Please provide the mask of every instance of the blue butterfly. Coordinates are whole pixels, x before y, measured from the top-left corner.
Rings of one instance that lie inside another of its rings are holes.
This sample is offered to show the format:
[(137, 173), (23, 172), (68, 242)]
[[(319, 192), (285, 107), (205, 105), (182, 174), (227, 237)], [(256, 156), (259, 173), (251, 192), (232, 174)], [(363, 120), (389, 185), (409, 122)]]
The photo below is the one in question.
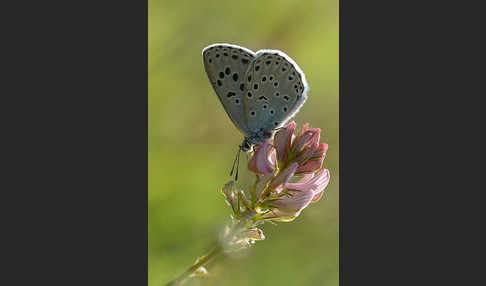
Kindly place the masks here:
[(304, 74), (297, 64), (286, 54), (278, 50), (261, 50), (254, 52), (246, 48), (229, 44), (213, 44), (203, 49), (203, 57), (204, 67), (210, 82), (225, 110), (235, 126), (244, 136), (244, 140), (239, 146), (239, 151), (249, 152), (253, 150), (253, 147), (272, 137), (275, 130), (284, 125), (295, 115), (306, 101), (309, 88)]

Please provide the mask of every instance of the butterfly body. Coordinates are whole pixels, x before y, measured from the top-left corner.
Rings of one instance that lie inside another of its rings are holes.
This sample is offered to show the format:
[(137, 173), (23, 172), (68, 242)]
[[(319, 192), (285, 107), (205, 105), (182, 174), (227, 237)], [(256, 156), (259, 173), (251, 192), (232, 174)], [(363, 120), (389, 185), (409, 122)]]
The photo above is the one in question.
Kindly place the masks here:
[(229, 44), (213, 44), (203, 49), (203, 60), (205, 69), (209, 79), (223, 107), (235, 126), (245, 136), (239, 150), (246, 152), (251, 151), (253, 147), (272, 137), (274, 131), (283, 125), (296, 114), (307, 98), (308, 86), (304, 74), (294, 61), (284, 53), (278, 50), (260, 50), (256, 53), (246, 48)]

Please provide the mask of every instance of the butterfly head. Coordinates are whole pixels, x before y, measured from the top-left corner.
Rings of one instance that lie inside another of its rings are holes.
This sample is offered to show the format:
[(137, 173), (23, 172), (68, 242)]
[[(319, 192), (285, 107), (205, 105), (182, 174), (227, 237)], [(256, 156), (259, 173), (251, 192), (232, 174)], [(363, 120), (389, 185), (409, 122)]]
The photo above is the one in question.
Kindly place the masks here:
[(241, 151), (245, 152), (249, 152), (253, 151), (253, 145), (255, 144), (250, 143), (250, 142), (249, 138), (245, 137), (242, 143), (239, 147)]
[(272, 132), (270, 131), (263, 131), (263, 130), (251, 136), (247, 137), (245, 137), (241, 145), (239, 146), (241, 151), (245, 152), (249, 152), (253, 151), (253, 147), (260, 144), (264, 141), (271, 138), (272, 136)]

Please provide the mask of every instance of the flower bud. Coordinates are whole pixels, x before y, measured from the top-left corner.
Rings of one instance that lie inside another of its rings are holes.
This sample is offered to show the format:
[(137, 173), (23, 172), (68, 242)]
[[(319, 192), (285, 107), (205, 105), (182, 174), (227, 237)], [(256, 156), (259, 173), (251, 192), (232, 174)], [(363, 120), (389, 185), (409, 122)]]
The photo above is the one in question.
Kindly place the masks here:
[(189, 275), (189, 277), (204, 277), (209, 276), (209, 272), (207, 270), (204, 266), (201, 266), (194, 271), (194, 272)]
[(239, 202), (248, 210), (252, 209), (251, 208), (251, 204), (250, 201), (246, 198), (245, 194), (242, 189), (237, 192)]
[(241, 239), (254, 240), (264, 240), (265, 238), (263, 231), (257, 228), (253, 228), (253, 229), (248, 230), (239, 235), (240, 240)]
[(247, 248), (253, 243), (258, 240), (264, 240), (265, 238), (264, 234), (263, 233), (260, 229), (256, 228), (252, 228), (244, 231), (235, 236), (234, 238), (229, 241), (226, 242), (225, 249), (226, 252), (232, 252), (240, 250)]
[(230, 181), (224, 185), (222, 189), (222, 191), (226, 198), (227, 203), (231, 206), (234, 213), (238, 216), (240, 212), (239, 210), (238, 201), (237, 195), (235, 195), (234, 182), (235, 181)]

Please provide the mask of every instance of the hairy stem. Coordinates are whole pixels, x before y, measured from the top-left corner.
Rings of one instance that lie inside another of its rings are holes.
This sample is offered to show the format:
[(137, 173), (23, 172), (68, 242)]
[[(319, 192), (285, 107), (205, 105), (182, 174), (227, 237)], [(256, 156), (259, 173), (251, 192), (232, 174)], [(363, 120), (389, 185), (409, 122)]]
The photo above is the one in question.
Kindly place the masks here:
[(255, 221), (254, 220), (256, 213), (252, 211), (248, 211), (242, 214), (241, 219), (239, 219), (238, 223), (234, 224), (225, 238), (226, 241), (222, 241), (207, 254), (197, 259), (195, 263), (179, 276), (177, 278), (166, 284), (166, 286), (172, 286), (183, 285), (186, 280), (197, 271), (200, 267), (204, 266), (214, 258), (220, 254), (224, 253), (224, 244), (234, 239), (235, 235), (244, 230), (247, 229), (253, 225)]
[(211, 251), (207, 254), (201, 257), (197, 260), (195, 264), (190, 267), (183, 273), (178, 277), (170, 282), (165, 285), (167, 286), (171, 286), (182, 285), (186, 280), (188, 278), (194, 273), (202, 266), (206, 264), (215, 257), (222, 253), (223, 249), (220, 244), (211, 250)]

